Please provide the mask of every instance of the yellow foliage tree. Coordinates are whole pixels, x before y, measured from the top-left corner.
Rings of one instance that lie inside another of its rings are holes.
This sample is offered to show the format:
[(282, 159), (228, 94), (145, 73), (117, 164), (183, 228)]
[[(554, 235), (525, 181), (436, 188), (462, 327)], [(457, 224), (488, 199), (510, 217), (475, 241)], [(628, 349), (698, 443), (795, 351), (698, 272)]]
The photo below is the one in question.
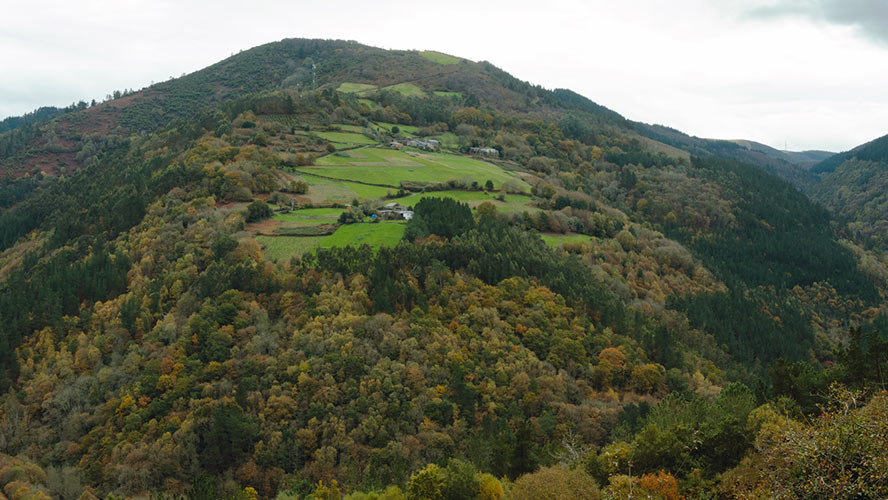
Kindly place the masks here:
[(517, 479), (511, 491), (511, 500), (537, 500), (541, 499), (554, 500), (597, 500), (601, 497), (599, 489), (595, 480), (582, 470), (572, 470), (565, 467), (558, 466), (554, 467), (545, 467), (534, 473), (524, 475)]

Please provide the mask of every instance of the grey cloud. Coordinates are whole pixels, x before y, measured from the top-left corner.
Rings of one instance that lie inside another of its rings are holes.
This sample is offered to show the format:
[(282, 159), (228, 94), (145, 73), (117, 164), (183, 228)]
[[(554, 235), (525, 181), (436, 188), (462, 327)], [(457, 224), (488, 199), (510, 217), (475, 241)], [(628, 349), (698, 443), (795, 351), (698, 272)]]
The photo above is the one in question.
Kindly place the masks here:
[(752, 8), (747, 12), (752, 16), (768, 18), (775, 17), (804, 17), (812, 20), (833, 24), (853, 26), (859, 29), (863, 35), (888, 46), (888, 1), (884, 0), (777, 0), (766, 5)]

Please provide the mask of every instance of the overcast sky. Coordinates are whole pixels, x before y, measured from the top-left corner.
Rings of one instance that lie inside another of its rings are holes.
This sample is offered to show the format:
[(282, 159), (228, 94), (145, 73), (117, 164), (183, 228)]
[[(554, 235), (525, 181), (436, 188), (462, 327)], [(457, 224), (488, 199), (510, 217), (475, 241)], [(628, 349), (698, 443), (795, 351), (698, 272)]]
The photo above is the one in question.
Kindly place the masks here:
[(567, 87), (634, 120), (663, 124), (700, 137), (752, 139), (780, 148), (844, 150), (888, 133), (888, 0), (601, 0), (396, 2), (339, 0), (331, 1), (47, 0), (5, 0), (0, 23), (0, 118), (25, 113), (43, 105), (66, 105), (77, 100), (101, 99), (113, 89), (136, 88), (200, 69), (237, 52), (266, 42), (295, 37), (347, 39), (385, 48), (438, 50), (474, 60), (488, 60), (519, 78), (548, 88)]

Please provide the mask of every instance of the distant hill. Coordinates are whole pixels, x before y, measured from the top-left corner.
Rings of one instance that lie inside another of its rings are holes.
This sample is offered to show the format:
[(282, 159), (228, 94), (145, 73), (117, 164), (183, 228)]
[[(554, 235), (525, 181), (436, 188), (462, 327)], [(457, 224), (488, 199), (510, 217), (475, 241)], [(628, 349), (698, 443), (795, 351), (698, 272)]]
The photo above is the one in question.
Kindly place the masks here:
[(0, 134), (17, 128), (25, 125), (38, 123), (43, 121), (47, 121), (66, 111), (66, 110), (51, 106), (41, 107), (34, 111), (20, 116), (10, 116), (0, 121)]
[(812, 197), (834, 213), (858, 236), (881, 249), (888, 249), (888, 135), (859, 146), (849, 151), (834, 155), (816, 165), (811, 171), (821, 176), (821, 180), (812, 190)]
[(777, 160), (782, 160), (799, 166), (805, 168), (809, 168), (835, 154), (832, 152), (815, 150), (801, 151), (792, 151), (780, 150), (754, 141), (744, 140), (732, 140), (728, 141), (739, 145), (750, 151), (758, 152)]
[(783, 150), (782, 153), (790, 158), (790, 161), (795, 163), (801, 166), (809, 168), (836, 154), (833, 152), (817, 150), (797, 151), (787, 151)]
[(799, 189), (807, 189), (815, 180), (808, 170), (817, 162), (833, 154), (833, 153), (817, 151), (791, 152), (779, 150), (757, 142), (745, 140), (719, 140), (694, 137), (665, 126), (634, 123), (636, 130), (642, 135), (697, 155), (708, 156), (713, 155), (745, 162), (755, 165), (789, 182)]
[[(286, 39), (246, 50), (199, 71), (140, 90), (61, 117), (50, 124), (44, 123), (55, 113), (48, 108), (34, 114), (1, 122), (10, 132), (0, 136), (0, 175), (18, 177), (36, 169), (50, 175), (70, 173), (83, 166), (104, 143), (134, 133), (152, 131), (239, 97), (277, 89), (300, 91), (334, 89), (347, 82), (356, 82), (374, 88), (397, 90), (398, 85), (409, 84), (430, 95), (434, 92), (459, 98), (467, 103), (540, 116), (566, 115), (569, 111), (584, 114), (584, 120), (629, 131), (625, 120), (618, 114), (568, 90), (550, 91), (517, 79), (488, 62), (477, 63), (436, 53), (409, 51), (390, 51), (341, 40)], [(573, 133), (586, 133), (578, 127)]]
[(888, 160), (888, 135), (882, 137), (856, 147), (846, 152), (835, 154), (823, 159), (817, 164), (812, 167), (811, 172), (817, 174), (828, 174), (834, 171), (844, 162), (855, 157), (860, 160), (882, 162)]

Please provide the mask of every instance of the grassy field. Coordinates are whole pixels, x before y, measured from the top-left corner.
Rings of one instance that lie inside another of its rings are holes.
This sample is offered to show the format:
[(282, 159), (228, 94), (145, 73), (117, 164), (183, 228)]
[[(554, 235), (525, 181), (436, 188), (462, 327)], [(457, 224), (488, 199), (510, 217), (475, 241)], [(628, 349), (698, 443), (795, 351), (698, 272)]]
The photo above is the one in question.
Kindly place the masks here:
[(445, 65), (454, 64), (459, 63), (460, 59), (449, 55), (438, 52), (432, 51), (419, 51), (420, 55), (434, 62)]
[(400, 133), (405, 134), (412, 135), (417, 133), (418, 127), (415, 126), (386, 123), (381, 122), (375, 124), (385, 130), (390, 132), (393, 126), (399, 127)]
[(445, 91), (434, 91), (434, 95), (436, 96), (443, 97), (462, 97), (463, 94), (459, 92)]
[(415, 193), (398, 199), (399, 203), (406, 206), (412, 206), (422, 199), (429, 198), (450, 198), (471, 204), (475, 202), (480, 203), (484, 201), (493, 200), (493, 197), (481, 191), (467, 191), (449, 190), (447, 191), (436, 191), (424, 193)]
[(414, 84), (409, 82), (405, 82), (385, 87), (381, 90), (387, 90), (397, 92), (403, 95), (408, 96), (425, 96), (426, 92)]
[(377, 223), (359, 223), (340, 226), (334, 234), (327, 237), (321, 242), (320, 246), (326, 248), (351, 245), (358, 246), (365, 243), (375, 248), (381, 246), (394, 246), (403, 237), (406, 227), (406, 222), (390, 221), (385, 221)]
[(380, 106), (374, 101), (369, 99), (358, 99), (358, 102), (365, 104), (371, 109), (375, 109), (376, 108)]
[(505, 196), (505, 201), (494, 201), (499, 211), (508, 212), (522, 212), (526, 211), (532, 213), (541, 211), (540, 208), (530, 205), (531, 201), (530, 196), (524, 195), (515, 195), (509, 194)]
[(374, 140), (369, 138), (362, 134), (349, 132), (317, 132), (317, 135), (331, 142), (343, 144), (365, 145), (376, 144)]
[(446, 133), (437, 135), (432, 137), (440, 141), (442, 146), (446, 148), (457, 148), (459, 145), (458, 136), (451, 132)]
[(286, 261), (295, 256), (299, 256), (311, 252), (317, 248), (331, 248), (335, 246), (342, 246), (367, 244), (375, 249), (381, 246), (395, 246), (402, 237), (406, 228), (406, 222), (385, 221), (378, 223), (361, 223), (340, 226), (333, 235), (300, 237), (294, 236), (259, 236), (255, 238), (265, 247), (264, 253), (267, 257), (277, 261)]
[(496, 194), (487, 194), (482, 191), (450, 191), (441, 191), (411, 194), (406, 197), (397, 199), (398, 203), (407, 206), (413, 206), (422, 199), (427, 198), (441, 198), (448, 197), (465, 203), (474, 208), (485, 201), (489, 201), (494, 204), (499, 212), (519, 212), (524, 211), (533, 212), (541, 210), (528, 205), (531, 200), (529, 196), (515, 195), (505, 195), (505, 201), (500, 201), (495, 198)]
[(338, 154), (325, 156), (317, 160), (316, 166), (300, 167), (299, 172), (312, 173), (338, 179), (369, 182), (399, 187), (400, 181), (443, 182), (453, 179), (459, 180), (468, 177), (483, 185), (487, 180), (491, 180), (497, 188), (506, 180), (514, 180), (527, 189), (527, 184), (515, 175), (505, 171), (495, 165), (471, 158), (445, 153), (427, 153), (411, 155), (401, 151), (379, 148), (363, 148)]
[(311, 252), (320, 245), (321, 241), (327, 237), (323, 236), (319, 237), (265, 236), (259, 236), (255, 238), (265, 247), (264, 252), (265, 256), (273, 260), (280, 261), (287, 261), (293, 256), (300, 256), (305, 253)]
[(364, 127), (358, 125), (342, 124), (335, 124), (331, 127), (337, 127), (344, 131), (348, 132), (363, 133)]
[(383, 198), (397, 193), (397, 189), (379, 187), (347, 182), (345, 184), (353, 191), (357, 194), (359, 198), (366, 199)]
[(564, 243), (586, 242), (591, 241), (591, 236), (580, 234), (540, 234), (543, 241), (549, 245), (555, 247), (557, 247)]
[(296, 222), (310, 224), (315, 224), (336, 223), (343, 209), (339, 208), (312, 208), (298, 210), (285, 214), (276, 214), (273, 218), (276, 220), (291, 222)]
[(375, 90), (377, 86), (369, 84), (352, 83), (346, 82), (340, 85), (337, 89), (337, 91), (345, 93), (362, 93), (369, 92)]
[(299, 197), (308, 198), (311, 203), (319, 204), (338, 203), (350, 203), (353, 199), (380, 198), (385, 197), (390, 191), (395, 192), (398, 189), (364, 185), (352, 182), (325, 179), (309, 175), (305, 175), (298, 177), (309, 184), (309, 192), (305, 195)]

